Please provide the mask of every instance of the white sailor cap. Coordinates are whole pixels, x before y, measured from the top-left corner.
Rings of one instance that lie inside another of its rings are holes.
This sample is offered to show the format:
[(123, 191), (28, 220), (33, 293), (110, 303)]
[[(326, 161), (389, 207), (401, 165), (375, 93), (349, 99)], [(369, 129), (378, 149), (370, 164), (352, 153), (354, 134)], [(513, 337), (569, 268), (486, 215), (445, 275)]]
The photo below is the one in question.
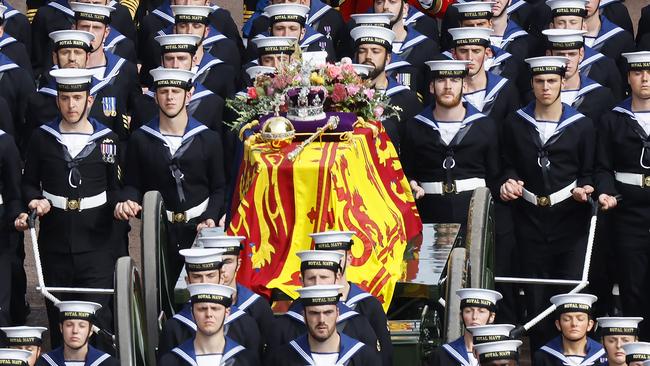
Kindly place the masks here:
[(628, 343), (621, 345), (626, 355), (625, 359), (627, 364), (634, 362), (642, 362), (646, 360), (650, 360), (650, 343), (646, 342), (635, 342), (631, 343)]
[(471, 63), (470, 61), (456, 60), (431, 60), (424, 63), (430, 68), (433, 79), (440, 78), (450, 78), (463, 77), (467, 75), (467, 65)]
[(328, 231), (324, 232), (312, 233), (308, 235), (313, 239), (314, 243), (314, 250), (350, 250), (353, 244), (352, 237), (357, 233), (352, 231)]
[(496, 309), (496, 303), (504, 297), (499, 292), (492, 290), (477, 288), (464, 288), (456, 290), (456, 294), (460, 299), (460, 308), (462, 309), (466, 307), (482, 307), (494, 312)]
[(548, 44), (548, 49), (553, 50), (570, 50), (583, 48), (584, 42), (584, 34), (588, 32), (581, 30), (559, 29), (548, 29), (542, 31), (543, 35), (546, 36)]
[(168, 35), (164, 35), (156, 36), (155, 39), (161, 47), (161, 51), (164, 55), (164, 53), (175, 52), (187, 52), (191, 54), (195, 53), (197, 49), (197, 45), (201, 42), (201, 37), (196, 35), (190, 34), (170, 34)]
[(239, 253), (242, 248), (242, 241), (246, 239), (246, 238), (242, 236), (212, 235), (205, 235), (203, 236), (199, 235), (196, 240), (199, 245), (205, 248), (217, 248), (226, 250), (221, 255), (239, 255)]
[(584, 17), (587, 15), (586, 6), (588, 0), (546, 0), (546, 5), (551, 9), (552, 17), (565, 16), (575, 16)]
[(365, 77), (369, 75), (374, 69), (372, 66), (364, 64), (352, 64), (352, 66), (357, 74), (361, 76), (361, 77)]
[(235, 289), (228, 286), (216, 284), (202, 283), (198, 284), (188, 284), (187, 288), (190, 294), (190, 299), (193, 304), (196, 303), (208, 302), (221, 304), (226, 307), (230, 307), (232, 304), (232, 299)]
[(276, 72), (276, 68), (267, 66), (252, 66), (248, 68), (247, 67), (246, 72), (251, 79), (255, 79), (258, 75), (270, 74), (274, 74)]
[(17, 326), (15, 327), (2, 327), (0, 329), (5, 335), (5, 346), (11, 347), (18, 346), (29, 346), (34, 345), (39, 347), (42, 343), (42, 333), (48, 329), (43, 327), (21, 326)]
[(337, 273), (341, 268), (341, 261), (343, 257), (343, 254), (337, 251), (325, 250), (307, 250), (298, 252), (295, 254), (300, 257), (301, 263), (300, 270), (303, 272), (308, 269), (327, 269)]
[(311, 7), (299, 4), (276, 4), (270, 5), (264, 8), (264, 12), (270, 19), (272, 24), (279, 22), (297, 22), (304, 25)]
[(179, 251), (179, 254), (185, 258), (185, 267), (188, 272), (195, 272), (219, 270), (223, 263), (221, 254), (226, 250), (218, 249), (191, 248), (189, 249), (183, 249)]
[(628, 66), (630, 71), (641, 70), (650, 70), (650, 51), (639, 51), (637, 52), (622, 53), (621, 55), (627, 59)]
[[(31, 352), (26, 350), (9, 348), (0, 348), (0, 361), (6, 362), (10, 365), (27, 365), (28, 360), (31, 355)], [(17, 361), (19, 363), (13, 363)]]
[(529, 64), (532, 75), (549, 74), (553, 74), (564, 75), (566, 69), (566, 65), (568, 61), (568, 58), (560, 56), (543, 56), (539, 57), (528, 58), (524, 60)]
[(642, 321), (643, 317), (599, 317), (597, 320), (599, 331), (601, 336), (616, 335), (638, 336), (638, 323)]
[(645, 366), (650, 366), (650, 360), (645, 360), (647, 361), (643, 361), (642, 365)]
[(570, 293), (568, 294), (561, 294), (553, 296), (550, 300), (556, 307), (556, 311), (558, 314), (570, 312), (579, 312), (590, 313), (593, 303), (597, 301), (597, 297), (595, 295), (578, 293)]
[(176, 23), (198, 23), (207, 24), (209, 15), (213, 10), (210, 6), (180, 5), (171, 5), (171, 9)]
[(96, 21), (106, 24), (110, 23), (111, 13), (117, 9), (111, 6), (95, 4), (75, 2), (71, 2), (69, 3), (71, 10), (75, 11), (75, 20), (77, 21), (81, 20)]
[(99, 304), (94, 302), (80, 301), (62, 301), (56, 304), (56, 305), (59, 310), (59, 317), (61, 322), (65, 320), (71, 319), (75, 319), (86, 320), (91, 322), (97, 310), (99, 310), (102, 306)]
[(479, 326), (467, 327), (467, 330), (472, 334), (473, 340), (473, 345), (485, 343), (501, 341), (510, 339), (510, 333), (516, 326), (509, 324), (490, 324)]
[(460, 28), (452, 28), (448, 30), (452, 37), (454, 42), (455, 47), (467, 45), (477, 45), (487, 47), (490, 45), (490, 37), (493, 32), (493, 30), (489, 28), (473, 27), (462, 27)]
[(89, 52), (91, 48), (91, 43), (95, 38), (93, 34), (89, 32), (82, 31), (76, 30), (61, 30), (49, 33), (49, 38), (53, 41), (55, 46), (55, 50), (58, 50), (62, 48), (81, 48)]
[(362, 44), (376, 44), (385, 47), (388, 51), (392, 50), (392, 44), (395, 38), (395, 33), (390, 29), (382, 27), (372, 26), (357, 26), (351, 30), (350, 34), (355, 42), (355, 48)]
[(475, 19), (491, 19), (493, 16), (492, 10), (492, 6), (496, 2), (488, 1), (473, 1), (469, 2), (460, 2), (451, 4), (459, 10), (460, 20)]
[(49, 73), (56, 81), (58, 91), (67, 92), (72, 92), (85, 91), (90, 89), (92, 82), (92, 77), (95, 71), (87, 69), (66, 68), (64, 69), (52, 69)]
[(258, 53), (261, 56), (269, 54), (289, 54), (293, 53), (297, 39), (294, 37), (284, 37), (269, 36), (265, 37), (261, 37), (255, 38), (252, 41), (255, 45), (257, 47)]
[(196, 75), (192, 71), (159, 67), (160, 68), (153, 69), (149, 71), (153, 78), (153, 84), (154, 88), (173, 87), (177, 87), (186, 90), (190, 90), (192, 87), (192, 78)]
[(479, 361), (481, 364), (496, 360), (518, 360), (518, 348), (522, 345), (522, 341), (518, 340), (504, 340), (506, 341), (491, 342), (479, 344), (475, 344), (474, 347), (479, 356)]
[(316, 285), (314, 286), (305, 287), (297, 289), (300, 297), (300, 300), (304, 306), (311, 306), (326, 305), (337, 304), (341, 296), (340, 291), (343, 287), (339, 285)]
[(361, 14), (352, 14), (351, 17), (354, 21), (356, 26), (373, 26), (390, 28), (390, 23), (393, 16), (391, 13), (365, 13)]

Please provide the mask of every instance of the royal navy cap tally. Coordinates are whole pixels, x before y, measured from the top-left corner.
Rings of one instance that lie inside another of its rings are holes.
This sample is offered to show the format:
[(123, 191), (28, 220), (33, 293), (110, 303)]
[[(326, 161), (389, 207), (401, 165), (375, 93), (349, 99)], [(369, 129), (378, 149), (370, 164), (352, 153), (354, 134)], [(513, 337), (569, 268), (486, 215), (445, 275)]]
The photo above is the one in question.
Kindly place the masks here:
[(205, 283), (199, 284), (188, 284), (187, 288), (190, 294), (190, 299), (193, 304), (207, 302), (220, 304), (226, 307), (230, 307), (232, 304), (232, 299), (235, 289), (231, 287), (222, 285)]
[(337, 251), (317, 250), (298, 251), (296, 254), (301, 260), (301, 264), (300, 268), (302, 272), (309, 269), (327, 269), (337, 273), (341, 268), (341, 261), (343, 257), (343, 254)]
[(474, 345), (474, 348), (479, 357), (479, 362), (484, 363), (499, 360), (518, 360), (518, 348), (522, 345), (522, 341), (518, 340), (504, 340), (506, 341), (491, 342)]
[(95, 38), (93, 34), (89, 32), (82, 31), (76, 30), (62, 30), (49, 33), (49, 38), (53, 41), (55, 46), (55, 51), (63, 48), (80, 48), (89, 51), (91, 48), (91, 43)]
[(364, 13), (362, 14), (352, 14), (351, 17), (354, 21), (356, 26), (375, 26), (380, 27), (391, 28), (390, 23), (393, 16), (391, 13)]
[(191, 248), (189, 249), (184, 249), (179, 251), (179, 254), (184, 257), (186, 270), (189, 272), (195, 272), (219, 270), (222, 266), (223, 263), (221, 254), (225, 251), (224, 250), (218, 249)]
[(301, 303), (305, 306), (311, 306), (326, 305), (337, 304), (341, 296), (340, 291), (343, 287), (339, 285), (317, 285), (297, 289), (300, 296)]
[(547, 39), (548, 49), (553, 50), (573, 50), (582, 48), (584, 44), (584, 35), (588, 32), (581, 30), (559, 29), (549, 29), (541, 31)]
[(276, 68), (268, 66), (252, 66), (248, 68), (247, 67), (246, 72), (251, 79), (255, 79), (257, 76), (267, 74), (273, 74), (276, 72)]
[(493, 312), (496, 310), (496, 303), (504, 297), (499, 292), (492, 290), (477, 288), (464, 288), (456, 290), (456, 294), (460, 299), (460, 308), (462, 309), (466, 307), (479, 307), (486, 308)]
[(352, 238), (356, 233), (352, 231), (329, 231), (325, 232), (312, 233), (308, 235), (313, 239), (314, 243), (314, 250), (350, 250), (353, 243)]
[(586, 5), (588, 1), (584, 0), (547, 0), (546, 3), (550, 9), (553, 17), (566, 16), (573, 16), (586, 17), (587, 14)]
[(466, 66), (471, 63), (470, 61), (454, 60), (434, 60), (425, 62), (425, 63), (430, 69), (432, 75), (434, 79), (439, 78), (461, 78), (466, 76), (468, 71)]
[(59, 309), (60, 321), (71, 319), (76, 319), (83, 320), (92, 321), (97, 310), (99, 310), (102, 306), (99, 304), (94, 302), (80, 301), (62, 301), (56, 304), (57, 308)]
[(190, 34), (171, 34), (169, 35), (164, 35), (156, 36), (155, 39), (161, 47), (161, 51), (164, 55), (166, 53), (177, 52), (187, 52), (193, 54), (196, 52), (198, 45), (201, 41), (201, 37), (196, 35)]
[(199, 245), (205, 248), (216, 248), (225, 250), (221, 255), (239, 255), (239, 253), (242, 248), (242, 241), (246, 239), (245, 237), (241, 236), (212, 235), (204, 235), (198, 234), (197, 241)]
[(485, 343), (501, 341), (510, 339), (509, 335), (511, 331), (516, 327), (510, 324), (490, 324), (488, 325), (468, 327), (467, 326), (467, 330), (472, 334), (473, 340), (473, 345)]
[(310, 8), (307, 6), (299, 4), (275, 4), (267, 6), (265, 9), (264, 7), (264, 12), (270, 19), (272, 24), (280, 22), (296, 22), (304, 25), (306, 21)]
[(198, 23), (207, 24), (209, 15), (213, 9), (208, 6), (182, 5), (171, 5), (171, 9), (176, 23)]
[(382, 46), (388, 50), (392, 50), (392, 44), (395, 38), (395, 33), (390, 29), (382, 27), (372, 26), (359, 26), (352, 29), (350, 33), (355, 42), (355, 48), (362, 44), (376, 44)]
[(597, 297), (595, 295), (587, 294), (576, 293), (574, 294), (562, 294), (553, 296), (550, 300), (556, 307), (556, 313), (579, 312), (590, 313), (593, 303), (597, 301)]
[(90, 89), (92, 82), (92, 77), (94, 74), (94, 70), (85, 69), (67, 68), (65, 69), (55, 69), (50, 71), (49, 74), (55, 79), (58, 91), (67, 92), (71, 92), (86, 91)]
[(454, 42), (454, 47), (464, 46), (469, 45), (477, 45), (487, 47), (490, 45), (490, 36), (493, 32), (493, 30), (489, 28), (471, 27), (463, 27), (459, 28), (452, 28), (448, 30), (452, 37)]
[(5, 342), (3, 345), (8, 347), (27, 346), (40, 346), (42, 343), (42, 333), (48, 329), (43, 327), (19, 326), (15, 327), (2, 327), (0, 330), (5, 334)]
[(295, 37), (281, 37), (269, 36), (267, 37), (262, 37), (254, 38), (252, 41), (256, 46), (260, 56), (271, 54), (293, 54), (297, 40)]
[(622, 56), (627, 59), (628, 66), (630, 71), (646, 70), (650, 70), (650, 51), (637, 51), (639, 52), (622, 53)]
[(75, 21), (83, 20), (94, 21), (100, 22), (106, 24), (110, 24), (111, 13), (117, 9), (111, 6), (95, 4), (75, 2), (70, 2), (69, 4), (71, 9), (75, 14)]
[(597, 320), (599, 331), (601, 336), (617, 335), (638, 336), (638, 324), (644, 319), (641, 317), (599, 317)]
[(356, 73), (362, 77), (367, 77), (374, 69), (374, 67), (369, 65), (363, 64), (352, 64), (353, 67)]
[(460, 20), (479, 19), (491, 19), (493, 15), (492, 10), (492, 6), (496, 2), (486, 1), (485, 2), (479, 1), (471, 1), (473, 2), (454, 3), (453, 6), (457, 8), (460, 16)]
[(632, 343), (623, 344), (622, 347), (626, 355), (625, 359), (627, 364), (634, 362), (642, 362), (650, 359), (650, 343), (644, 342), (634, 342)]
[(192, 80), (195, 75), (192, 71), (159, 67), (155, 69), (150, 70), (150, 74), (152, 75), (154, 88), (173, 87), (177, 87), (186, 90), (190, 90), (192, 87)]
[(551, 74), (564, 75), (566, 70), (566, 63), (568, 62), (568, 58), (560, 56), (543, 56), (539, 57), (528, 58), (524, 60), (529, 64), (532, 75)]
[(9, 348), (0, 348), (0, 364), (5, 365), (13, 365), (20, 366), (27, 365), (28, 360), (31, 355), (31, 352), (26, 350)]

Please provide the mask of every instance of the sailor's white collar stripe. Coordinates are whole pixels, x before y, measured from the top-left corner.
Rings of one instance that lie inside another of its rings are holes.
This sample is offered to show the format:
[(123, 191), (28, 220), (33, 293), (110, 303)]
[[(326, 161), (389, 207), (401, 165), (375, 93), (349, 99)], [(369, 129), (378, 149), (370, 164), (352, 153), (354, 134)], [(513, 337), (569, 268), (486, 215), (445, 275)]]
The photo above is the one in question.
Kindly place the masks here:
[(487, 117), (485, 115), (479, 112), (472, 114), (471, 115), (466, 117), (462, 122), (461, 127), (465, 126), (473, 122), (478, 119), (485, 117)]
[(6, 133), (6, 132), (0, 129), (0, 136), (7, 134)]
[(424, 16), (425, 16), (425, 14), (419, 11), (417, 12), (416, 12), (410, 17), (404, 20), (404, 25), (407, 26), (413, 23), (414, 23), (420, 18)]
[(449, 59), (453, 59), (453, 55), (452, 55), (451, 51), (445, 51), (441, 53), (443, 54), (442, 55), (449, 58)]
[(175, 353), (185, 360), (188, 363), (193, 366), (198, 366), (195, 360), (191, 357), (185, 352), (179, 348), (178, 347), (174, 347), (176, 348), (172, 349), (172, 352)]
[(112, 39), (108, 44), (104, 45), (104, 49), (107, 49), (113, 47), (126, 38), (124, 35), (119, 35)]
[(416, 115), (415, 118), (416, 119), (430, 126), (435, 130), (437, 130), (439, 129), (437, 124), (432, 120), (424, 116), (420, 115)]
[[(545, 345), (540, 349), (557, 358), (562, 361), (566, 365), (573, 365), (574, 363), (569, 360), (565, 355), (560, 352)], [(584, 359), (580, 364), (575, 366), (586, 366), (593, 365), (595, 362), (597, 360), (605, 354), (604, 349), (601, 349), (593, 355), (589, 357)]]
[(511, 57), (513, 55), (507, 52), (505, 52), (503, 53), (495, 58), (494, 57), (493, 66), (500, 64), (503, 61)]
[[(110, 133), (111, 129), (105, 128), (94, 133), (89, 137), (88, 144), (89, 144), (98, 139)], [(46, 124), (40, 126), (40, 128), (54, 136), (57, 140), (57, 141), (62, 142), (62, 137), (60, 133)]]
[(336, 321), (337, 324), (341, 323), (349, 319), (358, 315), (359, 315), (359, 313), (355, 311), (351, 310), (341, 314), (340, 314)]
[(511, 14), (522, 6), (526, 4), (526, 1), (522, 0), (520, 0), (515, 3), (508, 6), (506, 10), (507, 14)]
[(157, 34), (158, 36), (162, 36), (167, 35), (167, 34), (164, 29), (162, 29), (158, 31)]
[(193, 94), (190, 100), (191, 101), (197, 100), (203, 97), (213, 94), (214, 93), (207, 89), (205, 90), (204, 90), (195, 94)]
[(224, 323), (226, 325), (231, 323), (242, 316), (246, 314), (245, 312), (240, 309), (238, 309), (238, 310), (230, 314), (229, 314)]
[(454, 358), (464, 366), (471, 366), (468, 361), (453, 348), (448, 344), (444, 344), (442, 347)]
[(401, 48), (400, 53), (403, 53), (403, 51), (412, 47), (426, 40), (427, 38), (426, 36), (422, 35), (418, 35), (412, 39), (407, 42), (403, 43), (402, 47)]
[(19, 66), (17, 64), (13, 63), (10, 63), (0, 66), (0, 72), (2, 72), (17, 68), (19, 68)]
[(362, 292), (345, 301), (345, 303), (349, 308), (351, 305), (355, 305), (358, 302), (364, 299), (372, 296), (371, 294), (366, 292)]
[(361, 342), (357, 342), (354, 346), (352, 346), (350, 350), (349, 350), (341, 357), (339, 359), (335, 365), (336, 366), (341, 366), (346, 365), (347, 361), (359, 350), (365, 345)]
[(507, 84), (508, 80), (507, 78), (502, 78), (485, 96), (485, 101), (490, 101), (495, 98), (497, 93)]
[(197, 327), (194, 321), (191, 320), (179, 313), (176, 313), (172, 318), (177, 320), (180, 322), (181, 322), (189, 327), (195, 331), (197, 330)]
[(614, 111), (621, 113), (626, 114), (632, 118), (634, 120), (636, 120), (636, 118), (635, 114), (631, 111), (625, 108), (620, 106), (617, 106), (613, 108), (613, 112)]
[(193, 128), (189, 131), (183, 135), (182, 142), (184, 142), (195, 135), (203, 131), (208, 130), (208, 129), (205, 125), (201, 124)]
[(285, 313), (286, 315), (295, 319), (301, 322), (301, 323), (305, 323), (304, 318), (303, 316), (295, 312), (295, 311), (290, 310)]
[(108, 358), (111, 356), (107, 354), (103, 354), (103, 355), (99, 357), (99, 358), (89, 365), (90, 366), (97, 366), (99, 365)]
[(101, 89), (111, 82), (112, 79), (118, 75), (121, 67), (126, 61), (125, 59), (120, 59), (108, 73), (107, 75), (106, 72), (103, 79), (92, 87), (91, 86), (90, 94), (93, 95), (97, 94)]
[(387, 65), (386, 66), (385, 70), (388, 71), (392, 71), (392, 70), (411, 65), (409, 62), (405, 61), (396, 61), (398, 62), (391, 63)]
[(0, 41), (0, 48), (1, 48), (9, 44), (13, 43), (17, 41), (15, 38), (8, 36), (10, 37), (5, 38), (4, 40)]
[(74, 11), (71, 10), (71, 9), (64, 6), (54, 1), (50, 1), (48, 4), (48, 5), (61, 11), (72, 17), (76, 16), (75, 15)]
[(198, 70), (194, 78), (195, 79), (196, 79), (205, 72), (211, 67), (218, 64), (223, 63), (223, 61), (217, 58), (215, 58), (209, 61)]
[(300, 46), (302, 47), (306, 47), (318, 40), (324, 37), (326, 37), (325, 36), (319, 33), (316, 33), (307, 38), (302, 41)]
[(324, 6), (317, 10), (317, 11), (310, 15), (306, 21), (307, 24), (311, 25), (314, 23), (328, 11), (332, 8), (328, 5), (324, 5)]
[(608, 5), (619, 2), (621, 2), (621, 0), (601, 0), (599, 5), (599, 9), (601, 9)]
[(596, 53), (588, 58), (583, 60), (579, 65), (578, 68), (579, 70), (583, 68), (588, 66), (598, 60), (604, 57), (606, 57), (601, 53)]
[(581, 88), (578, 92), (577, 97), (583, 96), (584, 95), (598, 88), (602, 87), (603, 86), (596, 82), (593, 83), (588, 85), (587, 85)]
[(518, 30), (508, 35), (508, 37), (502, 41), (504, 45), (518, 38), (529, 34), (526, 31), (522, 30)]
[(519, 109), (516, 113), (527, 121), (534, 125), (535, 127), (535, 123), (537, 122), (533, 117), (526, 113), (523, 109)]
[(248, 308), (250, 306), (261, 297), (257, 294), (253, 293), (247, 300), (241, 303), (238, 307), (240, 310), (244, 310)]
[(315, 361), (312, 359), (311, 355), (308, 354), (299, 346), (295, 340), (291, 340), (289, 344), (290, 344), (292, 348), (294, 348), (303, 359), (311, 366), (315, 365)]
[(20, 13), (18, 10), (15, 9), (5, 12), (4, 16), (5, 20), (11, 18), (11, 17)]
[(39, 93), (50, 95), (53, 96), (57, 96), (58, 94), (58, 92), (54, 89), (47, 87), (43, 87), (37, 90), (38, 94)]
[(598, 45), (599, 45), (608, 39), (619, 33), (624, 31), (621, 27), (616, 27), (602, 35), (597, 37), (594, 42), (594, 46), (592, 48)]
[(109, 6), (110, 6), (114, 7), (117, 3), (117, 1), (113, 0), (111, 0), (108, 5)]
[(586, 117), (582, 114), (578, 113), (560, 122), (556, 129), (556, 133), (557, 133), (565, 128), (571, 124), (572, 124), (580, 119)]
[(154, 14), (173, 24), (175, 23), (175, 21), (174, 17), (169, 15), (158, 9), (156, 9), (151, 12)]
[(411, 90), (409, 88), (405, 86), (400, 84), (401, 85), (398, 85), (386, 90), (385, 93), (386, 95), (390, 97), (402, 91), (409, 90)]
[(213, 43), (217, 43), (215, 42), (228, 38), (224, 35), (222, 34), (218, 34), (204, 39), (203, 42), (204, 46)]
[(47, 354), (45, 353), (46, 354), (42, 354), (42, 358), (49, 364), (52, 366), (58, 366), (56, 362)]

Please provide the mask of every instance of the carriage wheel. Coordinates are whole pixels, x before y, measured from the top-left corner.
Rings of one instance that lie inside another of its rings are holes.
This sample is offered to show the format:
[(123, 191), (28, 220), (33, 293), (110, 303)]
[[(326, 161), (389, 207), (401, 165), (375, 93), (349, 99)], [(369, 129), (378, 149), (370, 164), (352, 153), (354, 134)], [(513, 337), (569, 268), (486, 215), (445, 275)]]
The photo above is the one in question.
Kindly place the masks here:
[(493, 201), (489, 189), (483, 187), (475, 189), (471, 199), (468, 217), (467, 237), (465, 245), (468, 251), (469, 271), (469, 287), (478, 288), (494, 288), (494, 215)]
[(456, 290), (466, 287), (466, 278), (467, 274), (466, 269), (466, 249), (458, 247), (452, 250), (447, 263), (447, 275), (445, 289), (445, 297), (446, 301), (445, 305), (444, 340), (445, 343), (453, 341), (462, 335), (464, 331), (462, 317), (460, 313), (460, 302), (459, 298), (456, 294)]
[(118, 356), (122, 364), (138, 366), (151, 365), (155, 364), (155, 358), (149, 358), (153, 355), (147, 351), (147, 329), (145, 323), (145, 315), (140, 274), (133, 261), (130, 257), (126, 256), (118, 259), (116, 266), (115, 277), (115, 334), (117, 346)]

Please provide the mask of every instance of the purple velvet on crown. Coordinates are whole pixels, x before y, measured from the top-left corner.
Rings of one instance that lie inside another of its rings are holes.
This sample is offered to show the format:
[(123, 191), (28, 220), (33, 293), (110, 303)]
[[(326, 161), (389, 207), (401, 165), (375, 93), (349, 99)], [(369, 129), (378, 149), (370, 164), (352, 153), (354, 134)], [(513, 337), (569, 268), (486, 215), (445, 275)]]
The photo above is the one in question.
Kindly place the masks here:
[[(328, 119), (332, 116), (338, 116), (340, 120), (338, 126), (334, 132), (346, 132), (354, 130), (353, 125), (357, 120), (357, 117), (355, 113), (345, 112), (326, 112), (327, 117), (324, 119), (312, 121), (308, 121), (292, 122), (297, 133), (312, 133), (327, 123)], [(266, 120), (274, 116), (274, 114), (270, 114), (260, 118), (260, 124), (254, 128), (255, 133), (260, 131)], [(327, 132), (333, 132), (328, 130)]]

